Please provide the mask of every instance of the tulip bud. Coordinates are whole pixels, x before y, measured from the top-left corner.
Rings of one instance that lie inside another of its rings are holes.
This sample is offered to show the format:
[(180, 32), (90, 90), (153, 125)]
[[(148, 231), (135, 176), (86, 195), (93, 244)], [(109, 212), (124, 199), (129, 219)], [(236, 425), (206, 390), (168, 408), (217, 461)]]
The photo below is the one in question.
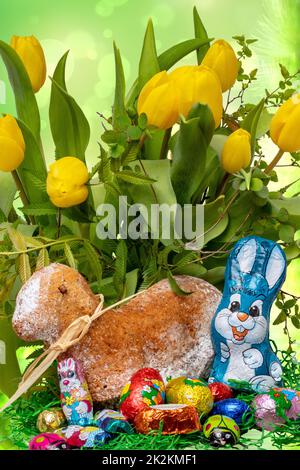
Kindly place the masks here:
[(0, 118), (0, 170), (6, 172), (11, 172), (17, 169), (24, 159), (25, 148), (25, 144), (23, 136), (21, 131), (18, 125), (16, 120), (10, 115), (6, 115), (5, 117)]
[(251, 136), (249, 132), (243, 129), (238, 129), (229, 136), (224, 145), (222, 152), (221, 159), (221, 163), (224, 170), (229, 173), (234, 173), (239, 171), (244, 168), (248, 167), (251, 161)]
[(88, 171), (86, 166), (80, 159), (73, 157), (64, 157), (51, 164), (47, 179), (47, 192), (52, 203), (59, 208), (66, 208), (81, 204), (88, 198), (88, 189), (86, 185), (88, 181), (89, 177)]
[(214, 71), (206, 66), (201, 65), (199, 66), (183, 66), (176, 69), (170, 74), (170, 79), (174, 81), (179, 91), (179, 113), (185, 116), (187, 116), (193, 105), (199, 102), (202, 104), (206, 104), (211, 109), (215, 122), (215, 127), (219, 126), (221, 121), (223, 109), (222, 108), (222, 92), (220, 82), (218, 77)]
[(237, 78), (239, 69), (239, 63), (237, 58), (233, 49), (229, 43), (223, 40), (216, 40), (208, 50), (204, 58), (203, 57), (202, 65), (206, 65), (215, 71), (219, 78), (221, 83), (222, 91), (224, 92), (231, 88), (235, 82)]
[(300, 134), (299, 130), (300, 126), (300, 94), (296, 94), (282, 104), (272, 119), (270, 129), (270, 135), (274, 143), (277, 144), (280, 149), (287, 152), (296, 152), (300, 150)]
[(22, 37), (16, 36), (11, 37), (11, 46), (17, 53), (20, 57), (29, 76), (32, 86), (34, 92), (36, 93), (43, 85), (45, 81), (46, 77), (46, 65), (44, 53), (40, 43), (34, 36)]
[(144, 86), (139, 96), (137, 107), (139, 115), (143, 113), (147, 114), (148, 124), (162, 129), (167, 129), (173, 126), (178, 119), (178, 92), (175, 85), (170, 79), (166, 71), (162, 71), (154, 75)]

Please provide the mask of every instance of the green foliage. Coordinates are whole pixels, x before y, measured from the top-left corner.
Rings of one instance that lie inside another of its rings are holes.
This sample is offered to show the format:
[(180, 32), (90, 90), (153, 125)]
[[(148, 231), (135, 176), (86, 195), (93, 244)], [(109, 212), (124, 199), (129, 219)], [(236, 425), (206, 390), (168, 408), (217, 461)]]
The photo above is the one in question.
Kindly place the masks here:
[(40, 141), (40, 116), (38, 107), (29, 77), (22, 61), (14, 49), (4, 42), (0, 40), (0, 53), (5, 64), (11, 85), (14, 93), (17, 111), (19, 119), (24, 122), (31, 131), (38, 142)]
[(74, 156), (85, 161), (85, 153), (90, 137), (90, 128), (87, 120), (79, 106), (74, 99), (68, 94), (65, 82), (65, 70), (67, 57), (68, 53), (63, 55), (58, 64), (53, 75), (52, 82), (49, 114), (51, 130), (56, 149), (56, 158), (68, 156)]

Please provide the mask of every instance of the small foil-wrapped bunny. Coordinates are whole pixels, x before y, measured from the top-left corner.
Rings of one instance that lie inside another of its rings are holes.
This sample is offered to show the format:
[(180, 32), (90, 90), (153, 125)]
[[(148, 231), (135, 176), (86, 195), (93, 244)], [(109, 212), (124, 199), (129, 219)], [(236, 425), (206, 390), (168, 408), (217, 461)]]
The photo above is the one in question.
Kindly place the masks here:
[(86, 426), (92, 423), (93, 419), (93, 404), (91, 395), (89, 391), (87, 383), (84, 376), (79, 362), (74, 360), (73, 358), (69, 358), (58, 363), (58, 373), (61, 396), (61, 406), (69, 424), (72, 425)]
[(279, 360), (271, 348), (269, 337), (270, 310), (278, 292), (285, 279), (286, 273), (286, 260), (284, 252), (278, 244), (269, 240), (254, 236), (249, 236), (237, 242), (228, 259), (225, 275), (225, 282), (223, 296), (212, 322), (212, 337), (215, 353), (215, 357), (209, 382), (221, 381), (233, 386), (235, 385), (230, 380), (244, 381), (250, 383), (253, 389), (259, 392), (264, 392), (275, 386), (281, 386), (282, 368)]

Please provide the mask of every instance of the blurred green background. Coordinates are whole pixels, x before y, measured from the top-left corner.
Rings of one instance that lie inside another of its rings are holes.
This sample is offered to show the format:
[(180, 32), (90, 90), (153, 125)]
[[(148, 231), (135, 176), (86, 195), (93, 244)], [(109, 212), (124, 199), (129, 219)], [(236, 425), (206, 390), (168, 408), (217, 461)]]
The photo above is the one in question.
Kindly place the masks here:
[[(146, 24), (149, 17), (153, 19), (159, 52), (178, 42), (193, 37), (192, 6), (196, 5), (210, 37), (230, 39), (234, 35), (259, 38), (259, 42), (255, 44), (253, 57), (248, 61), (248, 69), (259, 68), (257, 83), (246, 98), (255, 104), (263, 94), (265, 88), (275, 89), (279, 78), (278, 61), (283, 62), (292, 72), (300, 67), (300, 48), (298, 32), (300, 25), (300, 0), (294, 0), (144, 0), (53, 0), (49, 2), (37, 2), (33, 0), (1, 0), (1, 39), (9, 42), (11, 35), (34, 35), (39, 38), (45, 51), (48, 70), (48, 75), (52, 75), (55, 65), (66, 50), (70, 49), (67, 70), (68, 91), (75, 97), (87, 116), (91, 127), (91, 140), (88, 150), (88, 162), (92, 165), (98, 153), (98, 142), (101, 131), (101, 127), (97, 111), (109, 117), (114, 87), (114, 63), (112, 45), (113, 39), (121, 50), (128, 89), (136, 76), (139, 57)], [(48, 110), (50, 91), (50, 81), (48, 77), (46, 84), (37, 95), (42, 117), (42, 134), (47, 160), (54, 160), (54, 147), (52, 143), (48, 119)], [(14, 101), (4, 66), (0, 62), (0, 112), (14, 114)], [(296, 260), (290, 267), (285, 290), (300, 296), (300, 260)], [(272, 335), (282, 348), (286, 346), (286, 340), (280, 326), (272, 329)], [(300, 177), (299, 168), (292, 171), (281, 169), (281, 176), (288, 182)], [(268, 141), (265, 148), (270, 158), (274, 153), (274, 149)], [(296, 183), (290, 190), (290, 196), (300, 190), (300, 185)], [(195, 54), (191, 54), (184, 62), (195, 63)], [(300, 343), (299, 331), (294, 330), (293, 334), (298, 340), (297, 349)]]

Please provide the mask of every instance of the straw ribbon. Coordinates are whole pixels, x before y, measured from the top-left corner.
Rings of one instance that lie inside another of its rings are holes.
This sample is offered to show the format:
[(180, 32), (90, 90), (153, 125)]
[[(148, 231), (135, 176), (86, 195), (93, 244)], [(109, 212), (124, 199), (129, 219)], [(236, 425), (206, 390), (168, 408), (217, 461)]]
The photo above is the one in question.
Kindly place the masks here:
[(87, 333), (92, 323), (106, 312), (139, 295), (145, 291), (140, 291), (128, 297), (127, 297), (104, 309), (103, 310), (104, 298), (102, 294), (99, 295), (100, 301), (92, 316), (86, 315), (82, 316), (76, 319), (67, 327), (58, 340), (54, 343), (29, 365), (25, 372), (17, 390), (14, 395), (10, 398), (0, 410), (2, 412), (13, 403), (33, 385), (44, 373), (58, 356), (73, 346), (80, 342)]

